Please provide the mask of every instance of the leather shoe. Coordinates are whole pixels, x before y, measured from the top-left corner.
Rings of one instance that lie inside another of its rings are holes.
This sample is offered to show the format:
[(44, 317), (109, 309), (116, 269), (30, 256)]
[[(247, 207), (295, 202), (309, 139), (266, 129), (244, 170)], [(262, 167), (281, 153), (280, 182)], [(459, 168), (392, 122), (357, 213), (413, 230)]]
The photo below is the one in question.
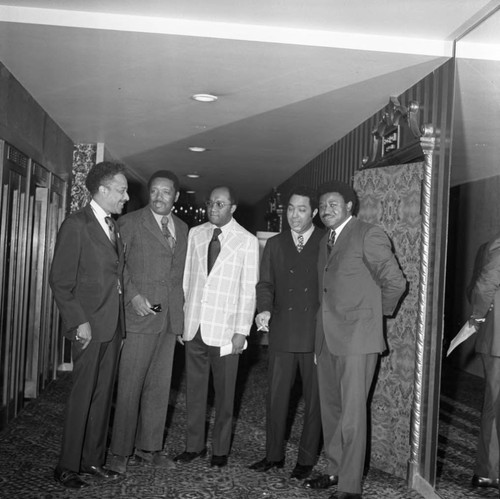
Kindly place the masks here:
[(205, 448), (198, 452), (193, 452), (185, 451), (178, 455), (174, 457), (174, 462), (186, 463), (190, 462), (199, 457), (205, 457), (207, 452), (206, 448)]
[(337, 490), (337, 492), (331, 495), (328, 499), (362, 499), (362, 495), (357, 493), (339, 492)]
[(110, 453), (108, 456), (107, 464), (106, 466), (108, 470), (112, 470), (120, 474), (126, 474), (129, 458), (129, 456), (122, 456)]
[(164, 454), (159, 451), (145, 451), (136, 449), (135, 454), (135, 460), (138, 462), (152, 465), (153, 466), (166, 469), (175, 469), (175, 464), (171, 458)]
[(228, 461), (228, 456), (226, 455), (212, 455), (210, 463), (210, 466), (216, 466), (220, 468), (226, 466)]
[(311, 474), (313, 467), (313, 465), (302, 465), (298, 463), (297, 463), (290, 476), (290, 478), (294, 478), (300, 480), (306, 479)]
[(93, 465), (82, 465), (80, 471), (83, 474), (92, 476), (96, 478), (103, 479), (116, 479), (120, 475), (118, 472), (105, 468), (101, 466)]
[(482, 477), (477, 475), (473, 475), (472, 480), (472, 486), (475, 487), (488, 488), (486, 487), (498, 488), (499, 486), (499, 478), (493, 479), (486, 477)]
[(59, 483), (65, 487), (75, 489), (80, 489), (88, 486), (89, 484), (82, 480), (76, 472), (57, 466), (54, 471), (54, 479)]
[(303, 483), (306, 488), (317, 489), (325, 489), (338, 484), (338, 476), (335, 475), (331, 476), (326, 474), (322, 474), (315, 478), (307, 480)]
[(261, 460), (257, 462), (256, 462), (249, 466), (249, 469), (259, 472), (265, 472), (273, 468), (283, 468), (284, 463), (284, 459), (283, 459), (279, 461), (270, 461), (266, 459), (268, 458), (265, 458)]

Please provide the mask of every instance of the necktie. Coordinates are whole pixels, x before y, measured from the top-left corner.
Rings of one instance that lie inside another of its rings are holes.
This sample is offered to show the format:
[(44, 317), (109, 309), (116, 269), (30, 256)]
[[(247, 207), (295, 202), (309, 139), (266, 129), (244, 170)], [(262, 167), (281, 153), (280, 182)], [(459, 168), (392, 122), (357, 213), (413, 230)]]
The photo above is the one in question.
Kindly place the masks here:
[(332, 229), (329, 236), (327, 245), (328, 255), (330, 255), (330, 254), (335, 242), (336, 232), (333, 230)]
[(220, 228), (215, 228), (213, 234), (213, 235), (208, 247), (208, 274), (210, 273), (219, 253), (221, 248), (220, 241), (218, 238), (219, 234), (222, 232)]
[(109, 229), (109, 237), (111, 242), (116, 250), (117, 248), (117, 242), (115, 226), (113, 219), (109, 216), (105, 216), (105, 221)]
[(165, 216), (161, 218), (162, 232), (172, 250), (174, 250), (176, 242), (175, 238), (173, 236), (168, 227), (168, 216)]
[(300, 252), (303, 250), (304, 244), (304, 239), (303, 235), (299, 235), (298, 238), (297, 251)]

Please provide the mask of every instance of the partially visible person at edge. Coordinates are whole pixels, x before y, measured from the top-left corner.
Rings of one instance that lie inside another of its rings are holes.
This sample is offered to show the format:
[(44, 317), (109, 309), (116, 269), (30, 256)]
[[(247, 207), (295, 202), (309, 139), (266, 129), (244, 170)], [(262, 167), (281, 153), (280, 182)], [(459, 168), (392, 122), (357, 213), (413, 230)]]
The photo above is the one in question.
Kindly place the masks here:
[(123, 166), (103, 161), (95, 166), (88, 173), (85, 184), (92, 197), (91, 202), (81, 210), (68, 216), (59, 230), (49, 280), (64, 326), (64, 335), (70, 340), (73, 363), (72, 386), (68, 400), (63, 432), (62, 449), (54, 475), (56, 481), (67, 488), (79, 489), (89, 485), (83, 477), (88, 476), (101, 480), (117, 478), (118, 474), (104, 467), (109, 418), (117, 364), (124, 331), (123, 324), (123, 285), (124, 251), (119, 232), (111, 214), (120, 214), (129, 198), (127, 192), (128, 185)]
[(188, 238), (188, 246), (183, 284), (185, 299), (184, 311), (185, 321), (183, 340), (185, 347), (187, 392), (186, 396), (187, 410), (187, 434), (185, 451), (175, 457), (176, 462), (187, 463), (206, 454), (205, 437), (206, 410), (209, 378), (212, 372), (215, 397), (215, 421), (212, 434), (212, 445), (211, 466), (223, 467), (227, 464), (231, 441), (235, 388), (239, 358), (245, 346), (247, 337), (250, 332), (255, 310), (255, 288), (258, 278), (258, 240), (233, 219), (233, 214), (237, 207), (237, 202), (231, 189), (225, 185), (213, 189), (207, 202), (207, 212), (209, 221), (190, 230)]
[(497, 234), (488, 242), (479, 247), (475, 261), (473, 276), (467, 290), (467, 295), (472, 307), (472, 312), (468, 323), (478, 331), (474, 349), (480, 356), (484, 368), (485, 388), (479, 435), (477, 443), (476, 461), (472, 479), (472, 486), (482, 488), (498, 488), (499, 483), (500, 413), (500, 234)]
[(305, 486), (314, 489), (323, 489), (337, 485), (337, 491), (328, 499), (358, 499), (362, 497), (362, 482), (367, 440), (367, 400), (374, 376), (379, 354), (386, 349), (383, 331), (383, 316), (393, 314), (406, 287), (406, 282), (392, 251), (390, 240), (380, 227), (359, 220), (352, 214), (357, 202), (356, 194), (350, 186), (342, 182), (332, 181), (319, 187), (319, 211), (321, 219), (328, 230), (320, 244), (318, 271), (320, 302), (317, 325), (315, 350), (318, 364), (318, 379), (325, 453), (328, 460), (327, 473), (305, 481)]
[(187, 245), (187, 225), (172, 213), (172, 209), (179, 196), (179, 180), (172, 171), (162, 170), (154, 173), (148, 181), (149, 199), (148, 206), (120, 217), (118, 223), (126, 251), (126, 265), (127, 285), (125, 289), (126, 337), (121, 354), (119, 369), (117, 395), (110, 449), (109, 468), (121, 473), (126, 473), (129, 458), (134, 455), (135, 461), (169, 469), (176, 466), (166, 453), (162, 452), (176, 338), (183, 330), (183, 298), (182, 281)]
[(285, 455), (285, 435), (291, 389), (299, 370), (302, 382), (302, 392), (305, 403), (303, 424), (296, 465), (291, 474), (291, 478), (304, 479), (309, 476), (317, 459), (321, 432), (321, 425), (317, 373), (314, 356), (314, 343), (317, 311), (319, 306), (317, 265), (319, 245), (325, 231), (313, 226), (313, 219), (318, 211), (317, 193), (309, 187), (296, 186), (291, 189), (287, 209), (287, 220), (290, 228), (267, 240), (261, 260), (259, 281), (257, 285), (257, 315), (255, 321), (257, 328), (269, 332), (269, 353), (266, 428), (266, 454), (263, 459), (250, 465), (250, 469), (261, 472), (283, 467)]

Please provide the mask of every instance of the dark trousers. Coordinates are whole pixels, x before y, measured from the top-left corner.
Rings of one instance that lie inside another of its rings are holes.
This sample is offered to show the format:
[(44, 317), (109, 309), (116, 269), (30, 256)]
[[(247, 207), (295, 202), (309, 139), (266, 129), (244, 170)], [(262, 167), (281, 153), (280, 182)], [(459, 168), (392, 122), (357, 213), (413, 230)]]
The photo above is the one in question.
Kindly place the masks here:
[(228, 455), (230, 450), (234, 404), (235, 387), (238, 368), (239, 355), (228, 355), (220, 358), (220, 348), (206, 345), (202, 339), (199, 330), (193, 339), (185, 343), (187, 391), (186, 395), (187, 411), (187, 438), (186, 451), (191, 452), (200, 452), (205, 446), (205, 428), (209, 377), (212, 371), (215, 399), (215, 421), (212, 436), (212, 454), (217, 455)]
[(173, 334), (163, 332), (159, 334), (146, 334), (128, 333), (122, 349), (119, 368), (117, 397), (110, 450), (112, 453), (121, 456), (130, 456), (135, 448), (148, 451), (157, 451), (162, 450), (170, 390), (173, 360), (176, 338)]
[(281, 461), (284, 457), (284, 443), (290, 396), (291, 390), (295, 380), (298, 369), (302, 379), (302, 389), (305, 406), (303, 427), (299, 447), (297, 462), (303, 465), (315, 465), (319, 448), (319, 443), (321, 432), (321, 421), (317, 375), (317, 371), (314, 361), (314, 353), (298, 353), (269, 351), (268, 380), (267, 414), (266, 425), (266, 458), (271, 461)]
[(92, 341), (84, 351), (78, 342), (72, 341), (73, 371), (72, 376), (73, 382), (67, 404), (59, 466), (79, 473), (81, 465), (94, 465), (99, 466), (104, 464), (109, 420), (117, 364), (122, 338), (121, 333), (117, 331), (111, 341), (101, 343)]
[(318, 377), (325, 453), (328, 459), (327, 474), (339, 476), (338, 491), (361, 494), (361, 485), (366, 452), (367, 434), (367, 400), (373, 379), (378, 358), (378, 354), (369, 354), (342, 356), (333, 355), (324, 346), (318, 358)]
[(481, 354), (485, 376), (485, 387), (483, 407), (481, 417), (480, 432), (478, 441), (476, 461), (474, 473), (479, 476), (494, 479), (499, 478), (499, 441), (498, 436), (500, 433), (498, 429), (500, 417), (500, 357), (496, 357), (486, 354)]

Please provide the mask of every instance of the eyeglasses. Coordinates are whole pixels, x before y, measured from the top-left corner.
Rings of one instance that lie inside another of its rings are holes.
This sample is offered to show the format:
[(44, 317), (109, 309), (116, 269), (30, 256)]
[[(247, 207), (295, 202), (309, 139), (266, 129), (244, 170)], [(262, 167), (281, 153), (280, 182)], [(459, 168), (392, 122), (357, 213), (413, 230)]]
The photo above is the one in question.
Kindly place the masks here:
[(232, 204), (230, 203), (225, 203), (221, 201), (211, 201), (209, 200), (205, 202), (205, 204), (207, 208), (211, 208), (214, 206), (215, 206), (219, 209), (221, 209), (227, 206), (229, 206)]

